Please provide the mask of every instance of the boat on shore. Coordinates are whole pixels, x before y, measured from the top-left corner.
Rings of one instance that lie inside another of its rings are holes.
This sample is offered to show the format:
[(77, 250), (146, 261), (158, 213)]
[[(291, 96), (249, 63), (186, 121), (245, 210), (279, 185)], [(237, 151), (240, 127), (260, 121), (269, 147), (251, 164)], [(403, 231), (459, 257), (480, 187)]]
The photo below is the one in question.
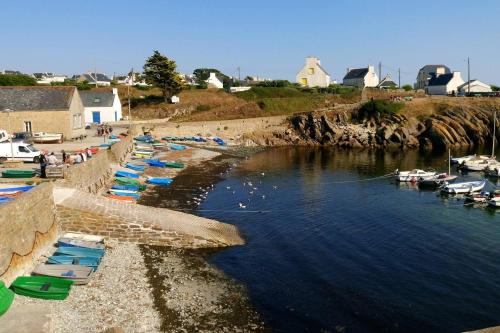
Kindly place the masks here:
[(7, 312), (11, 305), (13, 301), (15, 296), (14, 292), (5, 286), (4, 282), (0, 280), (0, 316)]
[(66, 233), (61, 237), (64, 238), (78, 240), (82, 240), (84, 241), (98, 243), (102, 243), (104, 242), (104, 238), (102, 236), (94, 235), (79, 233)]
[(118, 185), (116, 184), (112, 186), (111, 189), (118, 190), (128, 190), (137, 192), (146, 190), (146, 185)]
[(63, 300), (67, 298), (73, 284), (73, 281), (64, 279), (46, 276), (20, 276), (11, 284), (11, 289), (17, 294), (30, 297), (51, 300)]
[(2, 177), (5, 178), (31, 178), (35, 176), (37, 171), (33, 170), (26, 170), (8, 169), (10, 170), (6, 170), (2, 171)]
[(116, 177), (131, 178), (135, 179), (139, 178), (139, 175), (135, 173), (123, 171), (116, 171), (115, 176)]
[(129, 185), (140, 186), (141, 184), (138, 180), (125, 177), (115, 177), (115, 181), (117, 184), (124, 185)]
[(146, 182), (153, 185), (166, 186), (170, 185), (173, 181), (173, 179), (169, 178), (153, 177), (151, 177), (147, 179)]
[(461, 194), (477, 192), (481, 191), (484, 187), (486, 183), (486, 180), (483, 180), (479, 181), (463, 182), (451, 184), (445, 184), (441, 189), (442, 193), (453, 194)]
[(113, 194), (111, 194), (107, 195), (107, 199), (108, 198), (121, 201), (131, 202), (135, 202), (136, 200), (135, 198), (127, 196), (121, 196)]
[(414, 169), (410, 171), (399, 171), (398, 168), (395, 172), (395, 177), (397, 181), (404, 182), (416, 182), (421, 178), (427, 178), (435, 176), (437, 173), (433, 171), (427, 171), (419, 169)]
[(33, 142), (38, 143), (62, 143), (63, 139), (63, 137), (62, 133), (52, 133), (40, 132), (37, 132), (33, 133)]
[(98, 258), (94, 257), (89, 257), (62, 255), (57, 256), (50, 256), (47, 260), (47, 264), (59, 265), (64, 264), (81, 265), (89, 267), (96, 270), (100, 262)]
[(95, 249), (105, 250), (105, 245), (101, 242), (88, 241), (80, 239), (76, 239), (68, 238), (60, 237), (62, 238), (59, 238), (57, 243), (59, 247), (77, 247)]
[(70, 265), (72, 264), (64, 265), (41, 264), (36, 267), (32, 273), (32, 275), (41, 276), (45, 276), (64, 279), (73, 281), (74, 285), (83, 285), (88, 283), (93, 273), (93, 269), (89, 267), (80, 265)]

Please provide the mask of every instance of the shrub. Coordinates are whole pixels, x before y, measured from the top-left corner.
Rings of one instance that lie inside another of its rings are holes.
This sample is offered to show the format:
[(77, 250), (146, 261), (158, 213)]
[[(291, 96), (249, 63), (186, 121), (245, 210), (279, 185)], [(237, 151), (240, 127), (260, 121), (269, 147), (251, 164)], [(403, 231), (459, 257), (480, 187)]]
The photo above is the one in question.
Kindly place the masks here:
[(258, 82), (256, 85), (256, 86), (261, 87), (285, 87), (293, 85), (289, 81), (285, 80), (273, 80), (271, 81), (266, 81)]
[(262, 110), (264, 110), (266, 106), (266, 103), (264, 101), (261, 101), (257, 102), (258, 107)]
[(32, 86), (36, 85), (36, 80), (32, 77), (27, 75), (7, 74), (0, 74), (0, 86)]
[(224, 128), (224, 130), (228, 130), (229, 127), (228, 126), (224, 126), (223, 130)]
[(362, 105), (357, 114), (357, 119), (360, 121), (371, 118), (380, 119), (381, 117), (393, 115), (397, 113), (403, 106), (403, 104), (386, 100), (375, 99), (368, 102)]
[(196, 111), (207, 111), (211, 109), (211, 106), (206, 104), (200, 104), (196, 106)]
[(404, 84), (402, 88), (406, 91), (408, 92), (409, 91), (413, 90), (413, 87), (411, 85), (407, 84), (405, 86)]

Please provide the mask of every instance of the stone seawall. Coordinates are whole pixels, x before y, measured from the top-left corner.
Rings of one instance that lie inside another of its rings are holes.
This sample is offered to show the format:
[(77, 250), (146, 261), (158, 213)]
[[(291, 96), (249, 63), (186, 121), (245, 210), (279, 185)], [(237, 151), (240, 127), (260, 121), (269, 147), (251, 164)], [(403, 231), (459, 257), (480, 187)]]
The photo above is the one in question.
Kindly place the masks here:
[(2, 227), (2, 232), (0, 232), (0, 279), (9, 284), (22, 271), (31, 269), (33, 264), (33, 258), (39, 257), (45, 248), (53, 243), (57, 237), (58, 227), (53, 198), (53, 187), (51, 183), (42, 183), (31, 190), (23, 194), (15, 200), (0, 207), (0, 224)]
[(107, 181), (112, 175), (112, 171), (111, 164), (116, 163), (123, 163), (128, 153), (132, 152), (132, 137), (129, 136), (121, 141), (112, 145), (110, 149), (100, 151), (84, 163), (70, 166), (64, 170), (64, 181), (68, 186), (82, 190), (91, 193), (96, 193), (105, 186)]
[(133, 204), (97, 196), (70, 188), (55, 188), (54, 195), (62, 231), (89, 233), (103, 236), (120, 241), (142, 244), (167, 245), (173, 247), (192, 248), (219, 247), (245, 244), (235, 226), (188, 214), (167, 209), (157, 208)]

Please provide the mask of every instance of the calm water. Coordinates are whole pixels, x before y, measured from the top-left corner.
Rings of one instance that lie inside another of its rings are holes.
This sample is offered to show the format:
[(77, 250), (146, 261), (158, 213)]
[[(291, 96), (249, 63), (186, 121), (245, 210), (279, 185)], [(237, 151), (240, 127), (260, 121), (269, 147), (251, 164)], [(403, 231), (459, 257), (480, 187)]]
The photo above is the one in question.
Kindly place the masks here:
[[(417, 152), (403, 153), (350, 152), (330, 150), (276, 149), (254, 155), (236, 167), (219, 182), (200, 206), (197, 214), (238, 225), (248, 242), (245, 246), (229, 248), (214, 256), (211, 261), (230, 275), (247, 286), (251, 299), (268, 324), (277, 332), (457, 332), (500, 324), (500, 210), (464, 207), (463, 202), (453, 198), (445, 198), (432, 191), (420, 191), (407, 185), (399, 185), (391, 179), (364, 180), (385, 175), (397, 168), (401, 170), (431, 166), (444, 170), (446, 166), (445, 155), (424, 155)], [(480, 174), (468, 174), (461, 179), (479, 178)], [(240, 202), (245, 205), (245, 209), (239, 208)]]

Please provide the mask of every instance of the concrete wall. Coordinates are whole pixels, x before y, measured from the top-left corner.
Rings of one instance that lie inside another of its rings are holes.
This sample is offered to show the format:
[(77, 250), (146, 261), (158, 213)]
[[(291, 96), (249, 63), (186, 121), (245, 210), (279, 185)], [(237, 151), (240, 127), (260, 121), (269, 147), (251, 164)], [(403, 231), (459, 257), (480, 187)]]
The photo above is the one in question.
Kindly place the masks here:
[(0, 279), (9, 284), (20, 272), (32, 269), (33, 263), (33, 258), (37, 258), (44, 250), (54, 242), (57, 236), (58, 227), (53, 196), (51, 183), (42, 183), (30, 191), (23, 194), (15, 200), (7, 204), (0, 206), (0, 224), (2, 227), (0, 234)]

